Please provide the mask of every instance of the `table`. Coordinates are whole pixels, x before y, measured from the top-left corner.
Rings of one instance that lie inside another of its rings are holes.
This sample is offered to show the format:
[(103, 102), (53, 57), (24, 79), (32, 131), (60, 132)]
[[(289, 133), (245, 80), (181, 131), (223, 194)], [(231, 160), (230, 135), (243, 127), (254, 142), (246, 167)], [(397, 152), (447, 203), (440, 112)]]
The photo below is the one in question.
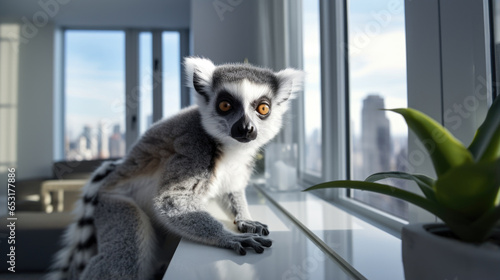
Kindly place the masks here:
[(64, 208), (64, 192), (69, 191), (76, 192), (80, 192), (82, 188), (88, 180), (82, 179), (74, 179), (72, 180), (48, 180), (43, 182), (41, 188), (41, 196), (43, 203), (45, 213), (52, 213), (54, 210), (54, 206), (52, 205), (52, 201), (51, 192), (56, 192), (57, 196), (56, 212), (63, 212)]

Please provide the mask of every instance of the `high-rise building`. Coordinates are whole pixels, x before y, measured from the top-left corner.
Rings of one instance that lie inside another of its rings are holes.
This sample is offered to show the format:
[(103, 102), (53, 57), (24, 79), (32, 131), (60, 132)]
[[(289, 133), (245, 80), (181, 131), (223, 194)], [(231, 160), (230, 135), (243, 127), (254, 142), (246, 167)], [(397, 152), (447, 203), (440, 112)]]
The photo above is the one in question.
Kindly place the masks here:
[(82, 136), (86, 139), (86, 149), (91, 149), (91, 144), (92, 138), (91, 131), (91, 127), (87, 125), (86, 124), (83, 128)]
[[(393, 170), (391, 162), (393, 157), (393, 146), (390, 129), (390, 124), (389, 120), (386, 116), (385, 111), (381, 110), (385, 108), (383, 98), (375, 94), (370, 94), (363, 101), (361, 127), (361, 140), (359, 144), (361, 148), (361, 152), (356, 159), (360, 163), (356, 168), (360, 169), (355, 172), (357, 179), (363, 180), (373, 173)], [(354, 198), (378, 209), (391, 213), (402, 213), (406, 208), (404, 202), (380, 194), (369, 192), (353, 191)], [(398, 209), (396, 212), (393, 209)]]
[(99, 153), (99, 144), (98, 137), (94, 132), (91, 136), (90, 149), (90, 151), (92, 159), (97, 158)]
[(87, 138), (82, 135), (78, 140), (77, 149), (78, 153), (82, 155), (86, 153), (87, 147)]
[(109, 141), (107, 127), (102, 121), (99, 125), (99, 153), (98, 157), (102, 159), (108, 158), (110, 154), (109, 149)]
[(120, 126), (119, 124), (115, 124), (113, 127), (113, 134), (120, 134), (121, 132)]
[(320, 129), (316, 129), (309, 134), (307, 141), (308, 145), (306, 145), (305, 159), (306, 163), (305, 165), (308, 169), (308, 172), (316, 174), (321, 175), (322, 169), (321, 152), (322, 154), (321, 147), (321, 134), (319, 130)]
[(120, 126), (121, 125), (117, 124), (113, 126), (113, 133), (109, 139), (109, 151), (110, 157), (123, 157), (125, 153), (125, 142), (122, 134), (121, 133)]
[(363, 178), (377, 172), (391, 170), (392, 145), (390, 131), (390, 124), (388, 119), (385, 114), (384, 108), (384, 99), (377, 95), (369, 95), (363, 100), (362, 117), (362, 131), (361, 139), (363, 163)]
[(152, 116), (151, 114), (147, 116), (146, 127), (146, 129), (150, 128), (153, 122), (152, 120)]

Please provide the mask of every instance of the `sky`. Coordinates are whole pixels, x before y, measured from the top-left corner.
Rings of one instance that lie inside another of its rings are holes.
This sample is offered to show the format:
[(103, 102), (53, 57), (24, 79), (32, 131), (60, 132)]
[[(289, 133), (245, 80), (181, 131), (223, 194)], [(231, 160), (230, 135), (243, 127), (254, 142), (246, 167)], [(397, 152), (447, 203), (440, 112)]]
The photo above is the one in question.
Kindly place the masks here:
[(66, 134), (72, 140), (80, 134), (84, 125), (89, 125), (96, 130), (98, 123), (102, 121), (112, 124), (119, 123), (124, 128), (124, 117), (125, 67), (125, 34), (121, 31), (74, 31), (65, 32), (65, 94)]
[[(110, 133), (114, 124), (119, 124), (123, 133), (125, 128), (125, 31), (104, 31), (68, 30), (65, 34), (65, 95), (66, 133), (72, 141), (79, 136), (84, 125), (89, 125), (96, 131), (98, 124), (102, 122), (109, 125)], [(164, 117), (176, 112), (180, 106), (180, 67), (179, 34), (175, 32), (164, 32), (162, 36), (163, 44), (163, 71)], [(145, 129), (148, 116), (152, 114), (152, 39), (151, 32), (141, 32), (139, 36), (139, 88), (141, 92), (140, 121), (142, 133)]]
[[(406, 72), (406, 57), (404, 15), (404, 0), (348, 0), (348, 36), (350, 52), (349, 57), (349, 86), (350, 112), (352, 128), (355, 135), (361, 135), (361, 112), (363, 99), (370, 94), (376, 94), (382, 96), (385, 101), (385, 108), (407, 107)], [(319, 10), (318, 1), (303, 1), (303, 21), (304, 67), (307, 73), (305, 88), (306, 133), (310, 134), (321, 127), (320, 85), (320, 59)], [(386, 113), (391, 123), (391, 132), (397, 136), (407, 135), (407, 130), (403, 118), (396, 114)]]
[(316, 130), (320, 130), (321, 126), (321, 88), (320, 49), (319, 10), (319, 1), (303, 1), (303, 61), (304, 71), (307, 73), (304, 87), (305, 127), (306, 135), (310, 135)]

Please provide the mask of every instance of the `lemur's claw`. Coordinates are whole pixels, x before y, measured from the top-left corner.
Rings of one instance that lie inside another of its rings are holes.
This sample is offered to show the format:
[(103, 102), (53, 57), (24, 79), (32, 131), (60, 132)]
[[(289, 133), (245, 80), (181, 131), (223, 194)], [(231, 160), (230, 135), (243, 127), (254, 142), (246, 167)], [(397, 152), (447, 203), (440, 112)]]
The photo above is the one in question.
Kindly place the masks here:
[(269, 247), (272, 245), (272, 241), (268, 239), (260, 237), (256, 234), (252, 234), (246, 233), (248, 234), (237, 235), (231, 236), (230, 240), (228, 241), (230, 246), (229, 247), (235, 250), (238, 254), (242, 255), (246, 255), (246, 248), (254, 248), (255, 252), (260, 254), (264, 252), (264, 247)]
[(234, 249), (238, 254), (242, 255), (246, 255), (246, 251), (245, 248), (238, 243), (236, 243), (234, 247)]
[(255, 233), (261, 236), (264, 235), (266, 236), (270, 234), (269, 233), (268, 226), (259, 222), (255, 221), (245, 220), (238, 220), (236, 222), (238, 230), (243, 233)]
[(260, 237), (256, 237), (258, 238), (254, 238), (254, 239), (265, 247), (271, 247), (272, 245), (272, 240)]

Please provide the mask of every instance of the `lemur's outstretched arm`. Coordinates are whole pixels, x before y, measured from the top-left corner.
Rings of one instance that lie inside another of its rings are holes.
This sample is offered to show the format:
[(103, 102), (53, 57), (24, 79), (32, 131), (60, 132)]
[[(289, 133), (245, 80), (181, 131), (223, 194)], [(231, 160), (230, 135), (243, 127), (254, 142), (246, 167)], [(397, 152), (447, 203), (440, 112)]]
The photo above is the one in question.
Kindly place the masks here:
[(213, 245), (234, 250), (241, 255), (245, 255), (247, 247), (253, 248), (257, 253), (262, 253), (265, 247), (271, 247), (272, 241), (261, 237), (257, 234), (250, 233), (242, 234), (235, 234), (226, 230), (221, 223), (216, 220), (208, 213), (200, 208), (200, 204), (189, 198), (183, 198), (179, 196), (164, 199), (163, 203), (157, 203), (157, 207), (161, 207), (159, 219), (172, 231), (188, 239), (210, 245)]
[(235, 217), (234, 222), (237, 226), (238, 230), (245, 233), (256, 233), (260, 235), (268, 235), (269, 231), (267, 225), (261, 223), (256, 221), (253, 221), (248, 210), (248, 206), (244, 189), (239, 191), (231, 192), (226, 195), (225, 200), (226, 200), (230, 210)]

